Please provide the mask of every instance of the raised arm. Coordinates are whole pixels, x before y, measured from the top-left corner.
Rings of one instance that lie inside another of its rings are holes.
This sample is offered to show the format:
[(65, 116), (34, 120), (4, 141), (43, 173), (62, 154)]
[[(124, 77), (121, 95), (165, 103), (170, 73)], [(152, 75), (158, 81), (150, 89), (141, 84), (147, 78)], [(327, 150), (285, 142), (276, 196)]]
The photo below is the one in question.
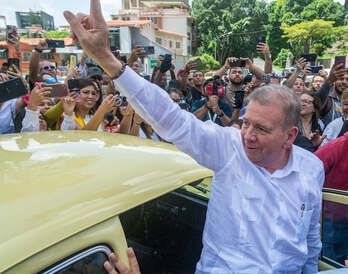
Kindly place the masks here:
[(265, 60), (264, 68), (264, 72), (265, 74), (269, 74), (272, 73), (273, 67), (271, 55), (269, 48), (269, 46), (265, 43), (260, 42), (257, 46), (257, 51), (263, 53)]
[(203, 123), (197, 119), (192, 114), (180, 109), (180, 107), (171, 100), (167, 93), (159, 87), (150, 83), (136, 74), (132, 69), (123, 67), (121, 63), (112, 55), (107, 42), (108, 33), (106, 24), (102, 15), (100, 3), (98, 0), (91, 0), (91, 16), (94, 22), (93, 31), (87, 31), (76, 16), (70, 12), (64, 12), (65, 17), (70, 24), (72, 30), (78, 38), (83, 48), (113, 79), (117, 78), (115, 84), (117, 88), (122, 94), (126, 96), (134, 109), (141, 117), (151, 125), (158, 134), (166, 140), (173, 142), (182, 150), (194, 157), (201, 164), (216, 171), (220, 169), (227, 158), (230, 150), (226, 149), (226, 144), (232, 145), (239, 142), (239, 131), (229, 128), (223, 128), (210, 122)]
[(29, 79), (32, 84), (34, 84), (37, 80), (38, 75), (39, 71), (39, 67), (40, 57), (42, 51), (48, 49), (47, 42), (45, 41), (40, 41), (39, 43), (32, 54), (29, 67)]
[(293, 73), (285, 83), (285, 84), (287, 87), (292, 88), (296, 80), (301, 72), (305, 67), (307, 62), (305, 58), (301, 58), (297, 61), (296, 65), (296, 69), (294, 73)]

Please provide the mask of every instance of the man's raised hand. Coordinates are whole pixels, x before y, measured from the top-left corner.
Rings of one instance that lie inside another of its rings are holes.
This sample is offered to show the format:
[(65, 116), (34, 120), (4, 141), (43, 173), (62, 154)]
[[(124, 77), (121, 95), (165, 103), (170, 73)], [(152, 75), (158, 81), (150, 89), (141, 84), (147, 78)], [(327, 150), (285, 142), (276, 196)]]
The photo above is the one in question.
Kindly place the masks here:
[(112, 53), (109, 46), (108, 29), (102, 14), (100, 2), (99, 0), (91, 0), (90, 5), (90, 15), (81, 18), (69, 11), (64, 11), (64, 16), (69, 23), (73, 34), (77, 38), (86, 54), (96, 61), (112, 78), (116, 77), (119, 73), (121, 69), (121, 64)]

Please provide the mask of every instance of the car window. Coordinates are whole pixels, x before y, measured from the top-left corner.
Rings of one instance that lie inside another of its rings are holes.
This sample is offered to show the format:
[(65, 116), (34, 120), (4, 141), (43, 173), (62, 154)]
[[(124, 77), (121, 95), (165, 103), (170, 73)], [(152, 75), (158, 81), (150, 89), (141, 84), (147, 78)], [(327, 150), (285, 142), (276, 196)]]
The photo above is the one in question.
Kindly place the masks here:
[(107, 254), (112, 251), (108, 247), (103, 245), (99, 245), (77, 253), (70, 257), (63, 260), (52, 266), (47, 269), (40, 272), (37, 274), (104, 274), (108, 274), (104, 268), (104, 263), (107, 259)]
[(338, 268), (344, 267), (344, 261), (348, 259), (348, 192), (330, 189), (323, 189), (323, 194), (322, 226), (322, 245), (323, 243), (321, 260), (328, 264)]
[(210, 198), (210, 194), (211, 188), (212, 177), (209, 177), (202, 179), (185, 186), (181, 187), (181, 190), (192, 193), (192, 194), (197, 195), (201, 198), (208, 200)]

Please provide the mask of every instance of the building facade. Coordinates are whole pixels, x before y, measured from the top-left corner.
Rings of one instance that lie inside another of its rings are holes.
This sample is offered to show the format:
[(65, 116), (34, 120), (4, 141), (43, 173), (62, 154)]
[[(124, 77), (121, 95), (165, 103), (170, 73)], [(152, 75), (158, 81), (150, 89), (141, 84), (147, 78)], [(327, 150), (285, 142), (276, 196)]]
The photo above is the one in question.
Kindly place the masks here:
[(42, 29), (47, 31), (55, 29), (54, 24), (54, 17), (48, 14), (43, 11), (34, 12), (30, 11), (31, 12), (15, 12), (16, 16), (17, 26), (18, 28), (23, 29), (29, 27), (33, 25), (41, 25)]
[(123, 0), (122, 4), (122, 8), (117, 15), (111, 15), (113, 20), (130, 21), (151, 21), (151, 28), (155, 31), (148, 31), (149, 39), (164, 47), (174, 51), (176, 55), (183, 56), (189, 56), (195, 54), (195, 34), (193, 20), (190, 14), (190, 8), (187, 0), (165, 0), (161, 1), (155, 0)]

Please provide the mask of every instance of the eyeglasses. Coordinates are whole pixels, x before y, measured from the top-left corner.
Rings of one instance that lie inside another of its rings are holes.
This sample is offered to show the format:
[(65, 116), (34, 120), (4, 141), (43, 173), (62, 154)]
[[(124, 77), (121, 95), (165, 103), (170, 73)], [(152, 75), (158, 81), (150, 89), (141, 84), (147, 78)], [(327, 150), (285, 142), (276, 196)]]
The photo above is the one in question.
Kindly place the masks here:
[(192, 81), (193, 79), (194, 78), (189, 78), (188, 81)]
[(50, 66), (45, 66), (41, 68), (44, 70), (55, 70), (56, 68), (56, 67), (52, 65)]
[(304, 99), (300, 101), (302, 102), (301, 103), (309, 104), (313, 103), (313, 100), (308, 100)]

